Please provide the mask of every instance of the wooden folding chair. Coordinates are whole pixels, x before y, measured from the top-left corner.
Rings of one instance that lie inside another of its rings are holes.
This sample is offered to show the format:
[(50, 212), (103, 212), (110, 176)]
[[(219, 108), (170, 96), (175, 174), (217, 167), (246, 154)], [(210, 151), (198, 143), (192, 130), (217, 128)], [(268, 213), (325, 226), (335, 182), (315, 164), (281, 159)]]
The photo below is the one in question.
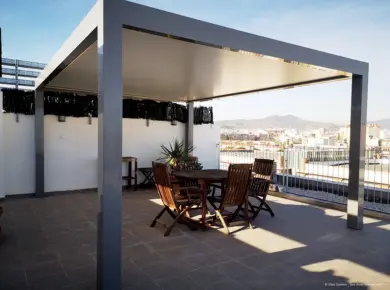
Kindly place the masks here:
[(259, 203), (258, 207), (249, 201), (249, 212), (252, 213), (252, 220), (256, 219), (261, 210), (268, 211), (273, 218), (274, 213), (269, 205), (267, 204), (266, 199), (271, 182), (274, 163), (274, 160), (264, 159), (255, 159), (253, 170), (254, 175), (250, 184), (248, 193), (250, 197), (255, 198)]
[(198, 160), (198, 158), (193, 156), (188, 156), (190, 157), (182, 158), (178, 159), (176, 163), (175, 171), (180, 171), (187, 170), (191, 171), (193, 170), (197, 170), (197, 167), (196, 167)]
[[(211, 196), (208, 198), (210, 203), (212, 204), (215, 209), (216, 214), (214, 220), (219, 219), (223, 226), (226, 234), (229, 234), (229, 230), (228, 226), (231, 221), (233, 221), (238, 215), (244, 204), (244, 218), (249, 227), (248, 204), (248, 187), (250, 182), (252, 169), (252, 164), (230, 164), (228, 172), (228, 178), (225, 186), (222, 187), (222, 191), (220, 203), (218, 207), (212, 203), (216, 200)], [(236, 207), (236, 209), (233, 213), (226, 210), (226, 209), (231, 207)]]
[[(193, 171), (198, 170), (196, 164), (197, 166), (198, 159), (197, 157), (189, 156), (191, 157), (182, 158), (177, 160), (176, 164), (175, 171)], [(181, 186), (188, 187), (199, 187), (198, 181), (196, 180), (185, 180), (183, 181), (175, 181), (179, 183), (180, 183)]]
[[(175, 194), (175, 193), (172, 187), (171, 181), (169, 176), (168, 167), (166, 164), (158, 163), (153, 162), (153, 168), (155, 179), (156, 187), (162, 201), (164, 207), (153, 220), (150, 226), (154, 227), (157, 222), (162, 224), (167, 227), (164, 236), (168, 236), (177, 222), (183, 222), (187, 224), (191, 229), (195, 229), (194, 224), (192, 224), (189, 218), (184, 215), (195, 206), (198, 207), (201, 201), (198, 194), (191, 194), (188, 188), (181, 188), (182, 191), (185, 191), (185, 194)], [(160, 222), (159, 220), (164, 213), (164, 212), (168, 212), (169, 215), (174, 219), (172, 223), (168, 226)]]

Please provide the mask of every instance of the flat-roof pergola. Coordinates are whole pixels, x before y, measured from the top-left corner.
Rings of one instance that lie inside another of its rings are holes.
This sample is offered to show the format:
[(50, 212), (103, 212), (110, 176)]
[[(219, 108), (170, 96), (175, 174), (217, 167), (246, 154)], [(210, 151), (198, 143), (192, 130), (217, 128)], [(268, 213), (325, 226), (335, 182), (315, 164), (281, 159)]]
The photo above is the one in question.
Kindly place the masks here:
[(98, 94), (98, 159), (100, 211), (98, 215), (98, 289), (121, 289), (121, 260), (122, 180), (121, 176), (122, 138), (122, 97), (126, 96), (164, 101), (187, 102), (190, 108), (187, 130), (187, 142), (192, 143), (193, 102), (248, 93), (279, 89), (352, 78), (350, 154), (348, 198), (348, 227), (361, 230), (363, 216), (365, 133), (367, 102), (368, 72), (369, 67), (366, 63), (227, 28), (133, 3), (122, 0), (99, 0), (63, 45), (36, 80), (35, 126), (36, 158), (36, 196), (44, 195), (44, 133), (43, 90)]

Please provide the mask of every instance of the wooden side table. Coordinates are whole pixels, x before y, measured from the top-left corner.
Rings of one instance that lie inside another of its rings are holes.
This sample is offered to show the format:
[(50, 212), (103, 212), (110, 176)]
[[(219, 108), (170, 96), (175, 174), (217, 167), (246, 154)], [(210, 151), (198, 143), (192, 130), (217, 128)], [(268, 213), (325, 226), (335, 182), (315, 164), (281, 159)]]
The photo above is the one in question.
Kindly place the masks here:
[[(122, 177), (122, 180), (127, 180), (127, 184), (130, 189), (132, 185), (132, 180), (134, 180), (134, 190), (137, 191), (138, 189), (138, 181), (137, 177), (138, 169), (138, 161), (136, 157), (132, 157), (128, 156), (129, 157), (122, 157), (122, 162), (127, 163), (128, 163), (128, 175)], [(134, 177), (132, 174), (133, 170), (133, 162), (134, 164)]]

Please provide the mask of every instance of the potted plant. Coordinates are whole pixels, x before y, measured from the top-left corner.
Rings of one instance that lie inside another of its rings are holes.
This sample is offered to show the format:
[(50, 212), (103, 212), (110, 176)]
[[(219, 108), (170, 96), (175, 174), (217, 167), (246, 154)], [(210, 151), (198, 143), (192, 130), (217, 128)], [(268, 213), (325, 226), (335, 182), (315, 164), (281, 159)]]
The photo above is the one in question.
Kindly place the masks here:
[(182, 159), (191, 156), (192, 153), (194, 149), (195, 148), (191, 146), (187, 148), (186, 147), (183, 141), (179, 141), (178, 139), (174, 139), (173, 142), (169, 142), (168, 146), (163, 145), (163, 144), (160, 146), (162, 150), (161, 153), (162, 156), (158, 159), (167, 162), (172, 170), (174, 170), (177, 164), (178, 159)]

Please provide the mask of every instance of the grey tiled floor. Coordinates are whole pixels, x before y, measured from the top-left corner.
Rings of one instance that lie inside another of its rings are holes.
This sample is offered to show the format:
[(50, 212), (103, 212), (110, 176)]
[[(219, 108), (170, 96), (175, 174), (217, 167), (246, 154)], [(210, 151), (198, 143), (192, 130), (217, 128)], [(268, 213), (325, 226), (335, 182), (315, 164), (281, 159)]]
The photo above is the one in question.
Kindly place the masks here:
[[(273, 218), (264, 211), (254, 223), (254, 229), (243, 228), (240, 224), (232, 226), (232, 236), (225, 236), (217, 228), (206, 231), (190, 231), (183, 225), (178, 225), (169, 237), (163, 237), (163, 228), (159, 225), (155, 228), (148, 228), (149, 224), (161, 207), (155, 191), (125, 192), (123, 196), (123, 266), (122, 283), (124, 289), (330, 289), (333, 284), (345, 289), (348, 283), (362, 283), (350, 289), (390, 289), (390, 221), (366, 219), (363, 231), (354, 231), (346, 228), (345, 213), (328, 210), (270, 196), (270, 203), (277, 215)], [(96, 228), (97, 196), (95, 192), (66, 194), (39, 199), (32, 198), (8, 199), (3, 205), (5, 211), (0, 221), (3, 229), (0, 239), (0, 289), (95, 289), (96, 271)]]

